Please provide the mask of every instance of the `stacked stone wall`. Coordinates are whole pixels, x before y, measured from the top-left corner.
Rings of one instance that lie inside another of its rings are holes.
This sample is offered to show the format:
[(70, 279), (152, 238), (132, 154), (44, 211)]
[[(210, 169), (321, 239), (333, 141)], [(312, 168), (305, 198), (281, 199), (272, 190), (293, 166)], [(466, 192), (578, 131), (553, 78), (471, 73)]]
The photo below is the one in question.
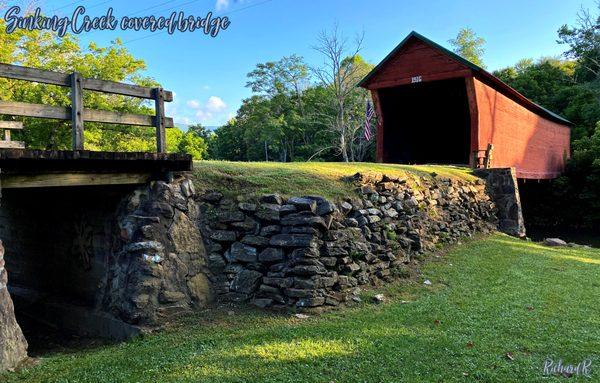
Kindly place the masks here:
[(416, 257), (479, 232), (487, 232), (496, 228), (497, 223), (494, 204), (485, 192), (485, 183), (481, 180), (471, 182), (431, 177), (408, 180), (389, 176), (357, 174), (350, 182), (357, 183), (358, 193), (341, 201), (331, 201), (319, 196), (292, 197), (285, 199), (277, 195), (266, 195), (256, 201), (240, 202), (214, 191), (200, 196), (200, 226), (207, 250), (207, 263), (214, 292), (220, 300), (249, 301), (260, 307), (293, 307), (300, 308), (337, 305), (350, 300), (360, 285), (376, 285), (407, 274), (407, 269)]

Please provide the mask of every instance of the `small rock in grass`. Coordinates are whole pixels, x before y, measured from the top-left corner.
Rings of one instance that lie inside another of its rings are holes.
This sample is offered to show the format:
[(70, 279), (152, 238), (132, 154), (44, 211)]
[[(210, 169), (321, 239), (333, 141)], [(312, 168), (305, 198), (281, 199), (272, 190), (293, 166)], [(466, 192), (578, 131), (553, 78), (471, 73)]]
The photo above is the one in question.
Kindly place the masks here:
[(295, 314), (294, 317), (296, 317), (298, 319), (306, 319), (310, 318), (310, 316), (305, 314)]
[(563, 240), (559, 238), (546, 238), (543, 242), (544, 245), (549, 246), (567, 246), (567, 243)]
[(429, 285), (428, 286), (432, 285), (432, 282), (428, 279), (427, 279), (423, 282), (425, 285)]
[(352, 299), (353, 301), (358, 303), (362, 302), (362, 299), (361, 298), (357, 296), (353, 296)]
[(373, 298), (376, 303), (383, 303), (385, 300), (385, 298), (383, 294), (378, 294), (373, 297)]

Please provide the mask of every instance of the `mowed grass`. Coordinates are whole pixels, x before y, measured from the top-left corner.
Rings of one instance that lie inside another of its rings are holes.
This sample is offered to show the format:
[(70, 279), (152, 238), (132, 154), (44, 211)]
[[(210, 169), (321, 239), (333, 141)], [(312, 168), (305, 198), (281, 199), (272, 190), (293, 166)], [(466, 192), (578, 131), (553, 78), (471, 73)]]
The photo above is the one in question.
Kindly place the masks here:
[(347, 196), (354, 192), (354, 185), (343, 181), (344, 177), (351, 176), (358, 172), (373, 172), (410, 178), (414, 176), (429, 175), (434, 172), (440, 176), (470, 180), (475, 179), (469, 168), (454, 166), (426, 165), (404, 165), (369, 163), (334, 163), (312, 162), (283, 163), (271, 162), (237, 162), (215, 161), (196, 161), (194, 165), (194, 181), (196, 186), (202, 190), (218, 190), (228, 194), (240, 194), (240, 189), (246, 197), (268, 193), (278, 193), (286, 196), (309, 195), (319, 195), (331, 198), (339, 198)]
[[(399, 282), (386, 288), (366, 293), (358, 306), (300, 320), (289, 314), (276, 315), (250, 310), (236, 310), (236, 315), (200, 313), (177, 328), (117, 345), (106, 346), (93, 350), (47, 355), (36, 367), (3, 377), (6, 382), (367, 382), (563, 382), (563, 377), (545, 378), (542, 373), (545, 358), (563, 359), (564, 363), (578, 363), (587, 358), (592, 358), (592, 379), (572, 377), (568, 380), (600, 381), (600, 304), (600, 250), (574, 248), (550, 248), (497, 234), (483, 239), (471, 240), (440, 257), (433, 257), (423, 266), (420, 280)], [(371, 303), (370, 296), (383, 291), (390, 300), (382, 305)], [(422, 284), (425, 277), (434, 283), (430, 286)]]

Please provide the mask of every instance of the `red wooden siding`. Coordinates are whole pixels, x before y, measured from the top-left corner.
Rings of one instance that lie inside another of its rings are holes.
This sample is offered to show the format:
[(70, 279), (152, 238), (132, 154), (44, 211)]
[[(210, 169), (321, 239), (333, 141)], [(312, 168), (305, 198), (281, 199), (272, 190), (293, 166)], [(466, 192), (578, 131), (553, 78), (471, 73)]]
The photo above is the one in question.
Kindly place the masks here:
[(413, 37), (405, 44), (399, 52), (387, 62), (383, 66), (364, 86), (370, 89), (395, 86), (412, 83), (412, 77), (421, 76), (421, 81), (431, 81), (464, 76), (470, 74), (470, 70), (465, 66), (436, 49)]
[(474, 87), (476, 95), (478, 112), (477, 144), (479, 149), (485, 149), (488, 143), (494, 144), (492, 167), (515, 167), (517, 171), (517, 177), (533, 179), (549, 179), (557, 177), (562, 171), (564, 167), (564, 156), (570, 156), (570, 128), (542, 117), (510, 99), (506, 96), (475, 78)]

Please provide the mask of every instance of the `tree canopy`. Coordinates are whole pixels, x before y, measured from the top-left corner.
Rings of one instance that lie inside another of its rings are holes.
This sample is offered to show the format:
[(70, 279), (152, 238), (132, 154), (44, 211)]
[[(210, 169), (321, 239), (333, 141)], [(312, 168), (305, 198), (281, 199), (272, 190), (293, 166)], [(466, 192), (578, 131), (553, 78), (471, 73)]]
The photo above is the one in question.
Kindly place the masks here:
[[(156, 80), (144, 75), (146, 65), (143, 60), (135, 57), (125, 48), (120, 40), (115, 40), (110, 46), (102, 47), (92, 42), (83, 48), (75, 36), (69, 34), (59, 39), (52, 32), (35, 30), (31, 31), (19, 29), (10, 34), (0, 33), (0, 61), (25, 66), (51, 70), (65, 73), (78, 72), (84, 77), (131, 83), (143, 86), (156, 87), (160, 85)], [(123, 151), (155, 151), (155, 129), (149, 128), (85, 122), (85, 149), (90, 150)], [(40, 104), (66, 106), (70, 105), (69, 89), (52, 85), (0, 78), (0, 99)], [(49, 149), (71, 149), (70, 122), (64, 121), (24, 118), (24, 131), (15, 133), (15, 138), (24, 141), (28, 148)], [(148, 101), (138, 98), (87, 91), (84, 94), (84, 106), (88, 108), (142, 114), (153, 114), (153, 108)], [(192, 154), (195, 159), (205, 158), (206, 145), (201, 137), (197, 137), (175, 128), (167, 130), (168, 150)], [(4, 20), (0, 20), (0, 30), (5, 28)]]
[(454, 39), (448, 40), (454, 49), (454, 52), (460, 56), (481, 67), (485, 68), (483, 57), (485, 50), (484, 46), (486, 41), (481, 37), (479, 37), (471, 28), (462, 28)]

